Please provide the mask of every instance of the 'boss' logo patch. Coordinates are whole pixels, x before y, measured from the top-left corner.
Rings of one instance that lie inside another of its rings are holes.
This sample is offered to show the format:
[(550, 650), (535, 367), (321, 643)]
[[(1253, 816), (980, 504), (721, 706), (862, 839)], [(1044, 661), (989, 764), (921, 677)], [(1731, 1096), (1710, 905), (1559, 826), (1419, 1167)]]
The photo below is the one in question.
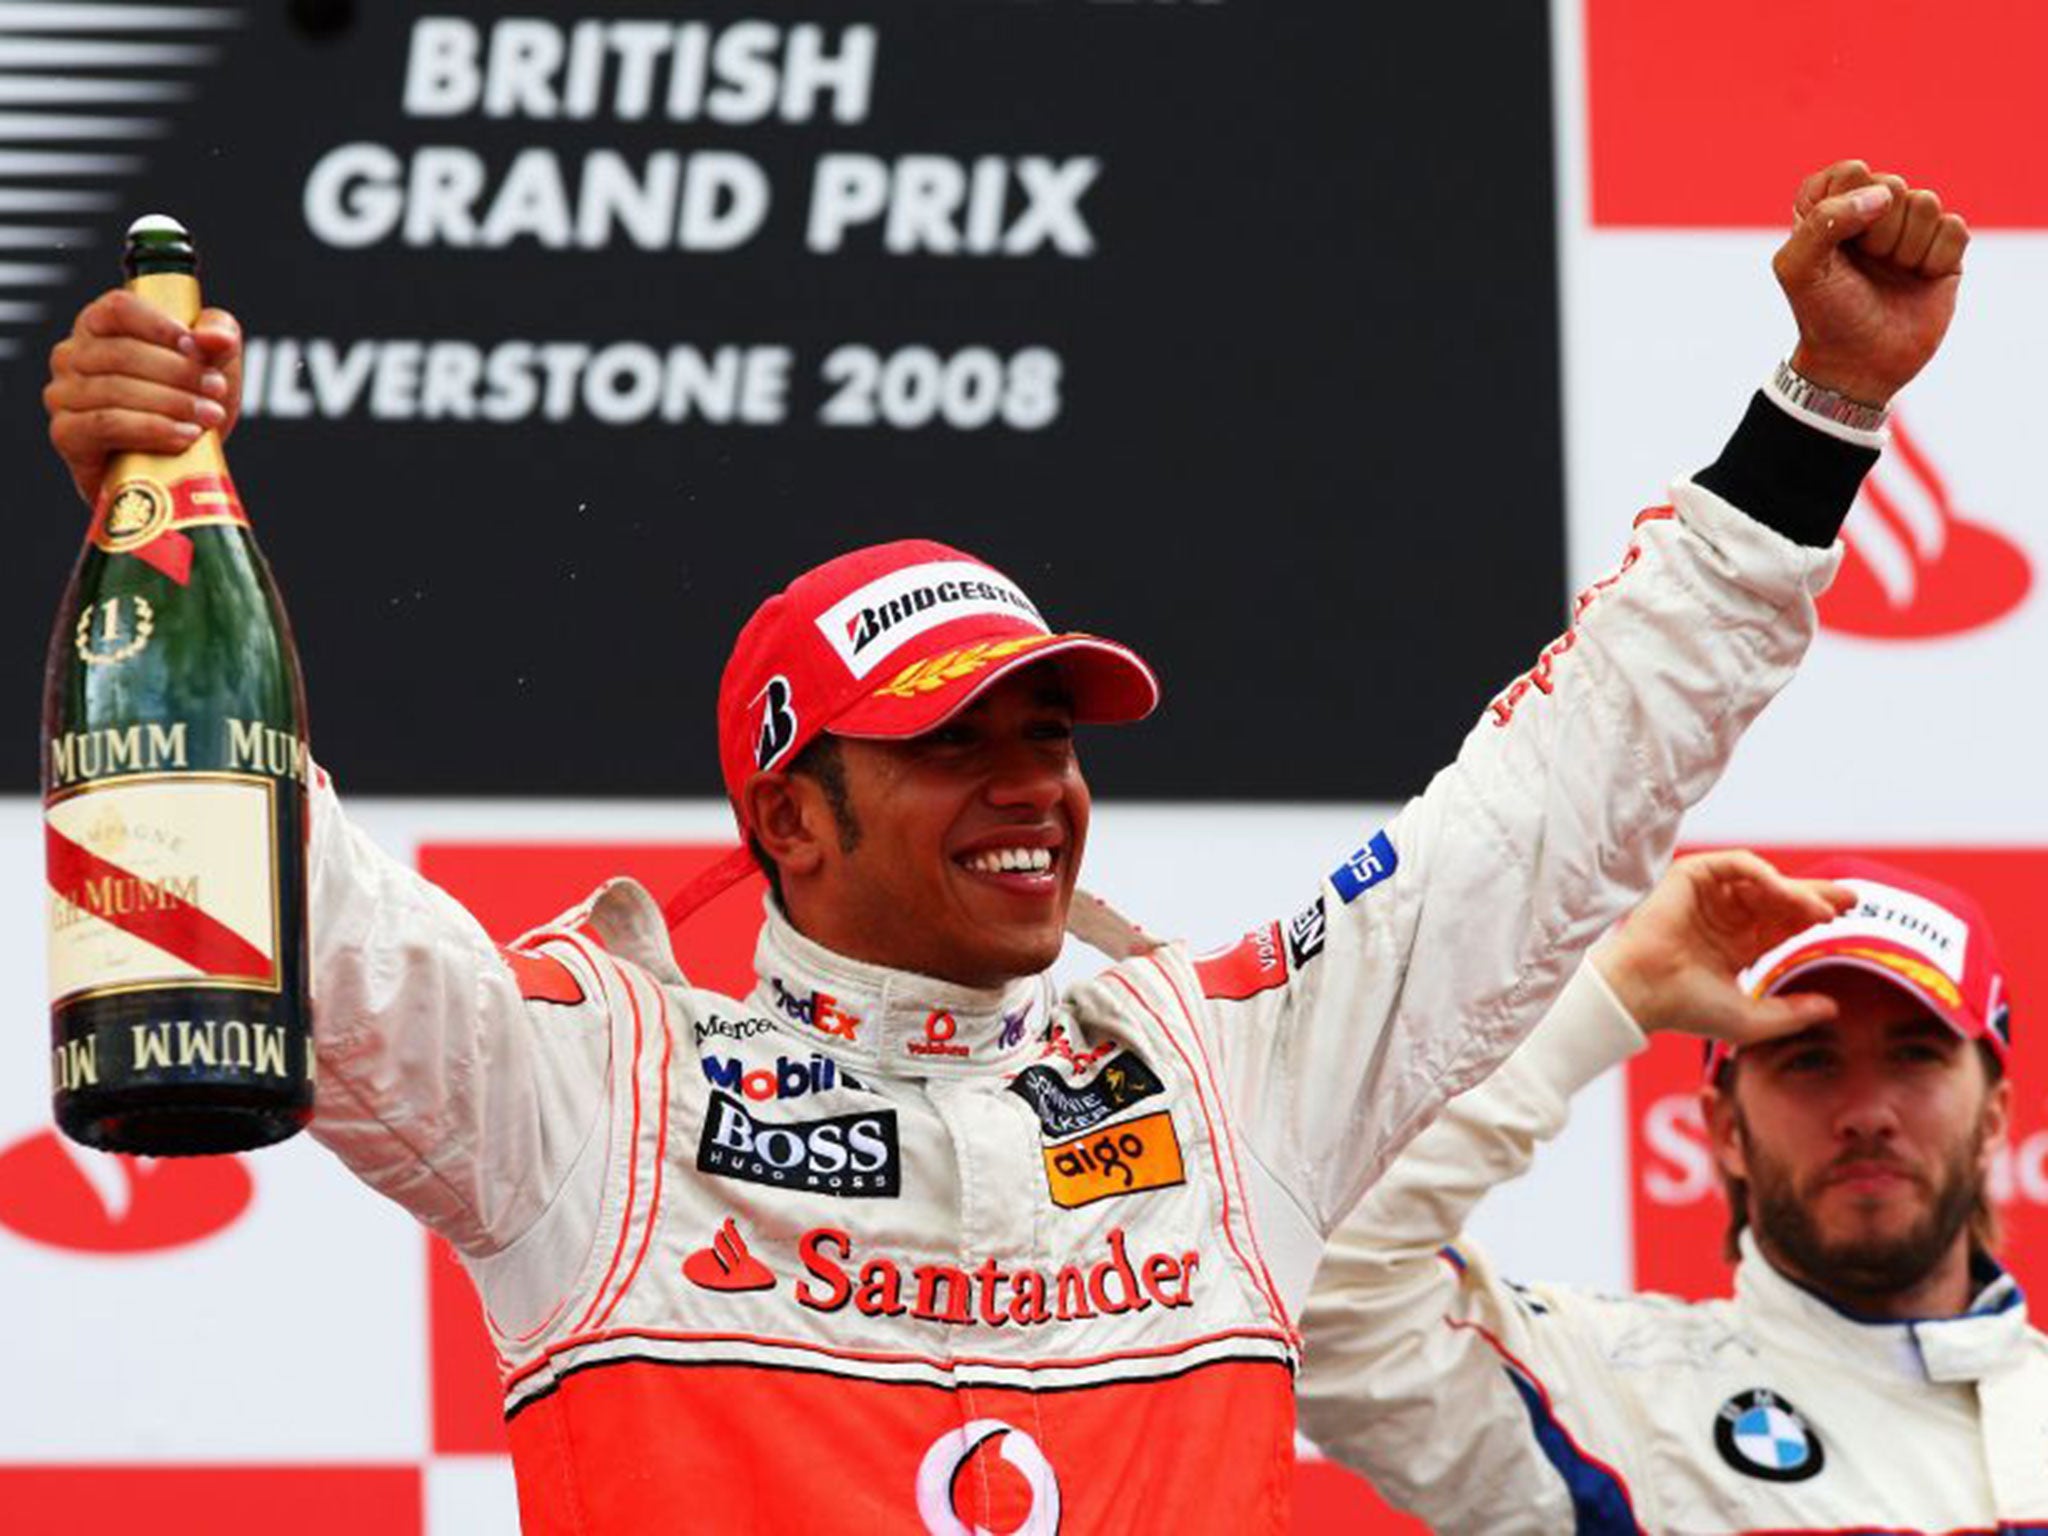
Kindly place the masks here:
[(1162, 1111), (1043, 1148), (1042, 1152), (1053, 1203), (1072, 1210), (1102, 1199), (1185, 1183), (1182, 1157), (1170, 1112)]
[(895, 1111), (880, 1110), (801, 1121), (759, 1121), (737, 1100), (715, 1089), (710, 1094), (696, 1166), (707, 1173), (778, 1188), (842, 1198), (892, 1198), (900, 1193), (900, 1162)]

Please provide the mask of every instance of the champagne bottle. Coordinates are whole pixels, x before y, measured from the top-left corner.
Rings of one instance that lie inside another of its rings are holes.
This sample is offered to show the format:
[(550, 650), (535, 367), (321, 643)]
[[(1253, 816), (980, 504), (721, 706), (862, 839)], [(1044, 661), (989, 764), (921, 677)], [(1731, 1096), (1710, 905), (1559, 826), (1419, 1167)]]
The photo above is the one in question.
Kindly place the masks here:
[[(302, 678), (286, 617), (229, 475), (217, 432), (208, 430), (177, 455), (119, 454), (109, 466), (81, 555), (59, 609), (47, 661), (43, 724), (54, 1104), (58, 1125), (75, 1140), (103, 1150), (164, 1155), (229, 1152), (281, 1141), (308, 1121), (312, 1102), (306, 899), (309, 771)], [(196, 252), (182, 226), (154, 215), (130, 228), (123, 257), (128, 289), (189, 327), (200, 310)]]

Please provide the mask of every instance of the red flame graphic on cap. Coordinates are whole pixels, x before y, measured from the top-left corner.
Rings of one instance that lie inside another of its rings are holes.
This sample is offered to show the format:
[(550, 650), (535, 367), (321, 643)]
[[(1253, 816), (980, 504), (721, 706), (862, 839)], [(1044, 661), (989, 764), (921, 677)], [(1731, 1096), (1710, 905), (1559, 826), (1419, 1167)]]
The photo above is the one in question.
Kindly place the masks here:
[(251, 1204), (254, 1182), (239, 1158), (219, 1157), (159, 1161), (109, 1155), (74, 1148), (47, 1129), (20, 1140), (0, 1155), (0, 1224), (27, 1239), (53, 1247), (89, 1253), (132, 1254), (179, 1247), (205, 1240), (232, 1225)]
[(2028, 555), (2007, 536), (1958, 515), (1940, 472), (1897, 417), (1892, 418), (1892, 449), (1867, 478), (1844, 530), (1848, 553), (1839, 576), (1818, 607), (1825, 628), (1869, 638), (1911, 640), (1958, 634), (1992, 624), (2016, 609), (2031, 590), (2032, 576)]

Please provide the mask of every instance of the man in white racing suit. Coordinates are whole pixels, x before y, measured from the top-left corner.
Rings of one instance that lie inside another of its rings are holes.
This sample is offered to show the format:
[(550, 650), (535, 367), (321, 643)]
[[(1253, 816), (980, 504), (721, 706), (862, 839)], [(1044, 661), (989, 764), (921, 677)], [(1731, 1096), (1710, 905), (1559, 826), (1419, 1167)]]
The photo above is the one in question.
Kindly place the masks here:
[[(1951, 315), (1966, 231), (1937, 205), (1850, 162), (1818, 174), (1778, 266), (1801, 343), (1714, 464), (1639, 521), (1619, 572), (1580, 597), (1572, 629), (1496, 700), (1429, 790), (1302, 893), (1302, 910), (1206, 960), (1144, 941), (1074, 895), (1090, 808), (1071, 737), (1075, 722), (1135, 719), (1153, 703), (1152, 674), (1124, 647), (1051, 627), (1010, 580), (960, 552), (917, 540), (856, 551), (798, 578), (744, 627), (720, 688), (720, 761), (740, 825), (775, 884), (748, 999), (691, 988), (648, 893), (623, 880), (502, 951), (461, 908), (351, 828), (324, 781), (314, 800), (312, 863), (320, 1140), (455, 1246), (480, 1290), (500, 1357), (523, 1519), (529, 1533), (814, 1529), (1246, 1532), (1287, 1526), (1297, 1314), (1325, 1234), (1408, 1137), (1515, 1045), (1596, 934), (1649, 884), (1693, 803), (1808, 645), (1836, 531), (1882, 439), (1878, 408), (1933, 355)], [(93, 302), (53, 358), (51, 435), (89, 498), (109, 449), (176, 445), (178, 421), (231, 420), (235, 330), (217, 311), (188, 333), (117, 294)], [(1046, 980), (1072, 906), (1122, 962), (1061, 998)]]
[[(1304, 1431), (1441, 1532), (1723, 1535), (1736, 1532), (2026, 1533), (2048, 1531), (2048, 1339), (2030, 1326), (2021, 1292), (1990, 1256), (1996, 1227), (1984, 1186), (2009, 1114), (2007, 995), (1990, 928), (1970, 897), (1903, 870), (1842, 859), (1821, 867), (1853, 904), (1816, 927), (1739, 955), (1740, 924), (1673, 922), (1695, 890), (1687, 860), (1591, 959), (1514, 1057), (1410, 1144), (1333, 1239), (1304, 1320), (1306, 1356), (1300, 1391)], [(1711, 1054), (1704, 1109), (1733, 1212), (1730, 1241), (1740, 1254), (1733, 1299), (1695, 1303), (1508, 1281), (1458, 1229), (1481, 1195), (1525, 1169), (1537, 1145), (1562, 1129), (1573, 1091), (1644, 1046), (1643, 1029), (1678, 1026), (1726, 1036), (1729, 1013), (1700, 977), (1753, 959), (1731, 991), (1807, 1010), (1778, 1018), (1795, 1033)]]

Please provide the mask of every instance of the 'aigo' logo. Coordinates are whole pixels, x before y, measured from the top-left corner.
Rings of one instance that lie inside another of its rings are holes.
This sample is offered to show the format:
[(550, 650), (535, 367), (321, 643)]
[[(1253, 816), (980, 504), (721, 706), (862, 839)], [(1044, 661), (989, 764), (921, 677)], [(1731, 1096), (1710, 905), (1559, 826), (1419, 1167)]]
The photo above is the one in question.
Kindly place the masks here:
[(1891, 423), (1892, 447), (1867, 477), (1843, 532), (1848, 552), (1838, 579), (1818, 603), (1823, 626), (1838, 632), (1876, 639), (1919, 640), (1960, 634), (1996, 623), (2019, 607), (2032, 589), (2031, 563), (2025, 551), (2006, 533), (1964, 517), (1954, 506), (1946, 480), (1926, 450), (1895, 415)]
[(53, 1130), (40, 1131), (17, 1142), (0, 1155), (0, 1224), (25, 1239), (65, 1251), (115, 1256), (157, 1252), (195, 1244), (223, 1232), (241, 1218), (254, 1199), (254, 1183), (242, 1159), (229, 1157), (158, 1160), (103, 1154), (72, 1147)]

